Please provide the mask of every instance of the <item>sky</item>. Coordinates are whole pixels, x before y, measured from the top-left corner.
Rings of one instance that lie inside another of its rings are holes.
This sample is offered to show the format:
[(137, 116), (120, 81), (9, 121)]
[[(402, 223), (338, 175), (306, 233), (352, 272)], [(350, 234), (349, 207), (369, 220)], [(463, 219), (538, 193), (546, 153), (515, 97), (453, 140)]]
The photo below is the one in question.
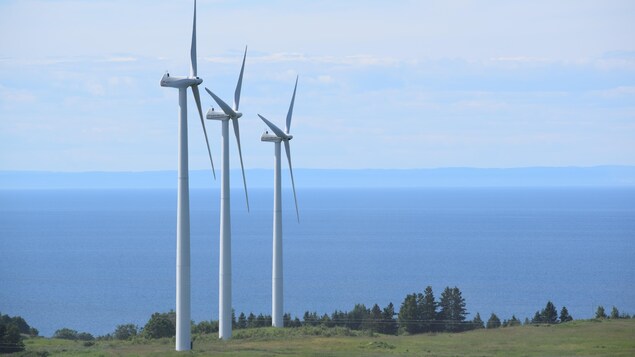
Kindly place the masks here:
[[(411, 168), (635, 165), (635, 1), (540, 1), (376, 1), (247, 1), (198, 0), (198, 73), (208, 87), (231, 104), (245, 45), (249, 45), (241, 101), (240, 126), (245, 168), (273, 168), (273, 144), (259, 141), (265, 126), (257, 116), (258, 112), (283, 128), (296, 74), (299, 81), (291, 132), (291, 149), (294, 168), (360, 169), (364, 168), (407, 169)], [(193, 3), (188, 0), (21, 0), (1, 0), (0, 9), (0, 170), (112, 171), (176, 170), (177, 158), (178, 90), (160, 87), (159, 80), (166, 70), (173, 75), (188, 75)], [(193, 101), (188, 92), (190, 169), (208, 169), (209, 165), (204, 139)], [(214, 163), (220, 166), (220, 122), (206, 121)], [(203, 110), (218, 105), (202, 90)], [(232, 167), (238, 168), (235, 142), (231, 141)]]

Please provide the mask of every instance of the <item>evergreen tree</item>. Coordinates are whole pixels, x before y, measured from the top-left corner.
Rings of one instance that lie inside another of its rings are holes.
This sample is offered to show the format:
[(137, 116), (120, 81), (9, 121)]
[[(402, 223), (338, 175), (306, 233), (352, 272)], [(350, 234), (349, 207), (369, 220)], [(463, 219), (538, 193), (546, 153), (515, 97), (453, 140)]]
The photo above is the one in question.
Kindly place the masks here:
[(265, 316), (261, 313), (256, 317), (256, 327), (266, 327), (266, 320)]
[(487, 326), (486, 324), (487, 329), (499, 328), (501, 326), (501, 322), (499, 318), (498, 318), (496, 314), (492, 313), (490, 317), (487, 322)]
[(427, 286), (425, 290), (423, 295), (421, 294), (418, 295), (418, 301), (419, 317), (421, 321), (420, 326), (420, 332), (428, 332), (435, 331), (436, 329), (435, 321), (437, 317), (437, 306), (431, 286)]
[(464, 326), (463, 322), (466, 318), (467, 313), (465, 308), (466, 304), (464, 299), (460, 291), (457, 287), (451, 288), (447, 287), (442, 294), (439, 302), (440, 310), (438, 315), (440, 322), (442, 322), (446, 331), (455, 332), (463, 330)]
[(255, 328), (256, 326), (256, 316), (252, 313), (250, 312), (249, 316), (247, 318), (247, 328)]
[(483, 320), (481, 318), (479, 313), (477, 312), (472, 322), (473, 328), (476, 329), (481, 329), (485, 327)]
[(332, 324), (335, 326), (346, 326), (347, 322), (347, 314), (341, 311), (337, 310), (332, 313), (331, 318)]
[(545, 307), (542, 311), (541, 313), (542, 321), (543, 323), (554, 324), (558, 322), (558, 314), (556, 308), (552, 302), (550, 301), (549, 300)]
[(242, 312), (241, 312), (238, 318), (237, 325), (237, 329), (243, 329), (247, 328), (247, 319), (246, 315)]
[(595, 317), (597, 319), (603, 319), (607, 318), (607, 316), (605, 312), (605, 310), (603, 306), (598, 306)]
[(404, 329), (407, 333), (414, 334), (419, 332), (419, 320), (417, 301), (417, 295), (414, 293), (406, 296), (403, 303), (401, 305), (398, 316), (399, 323), (400, 327)]
[(374, 304), (370, 311), (368, 322), (366, 328), (369, 329), (374, 332), (382, 332), (382, 321), (383, 317), (381, 308), (376, 304)]
[(361, 327), (366, 325), (366, 321), (370, 318), (370, 311), (366, 308), (364, 304), (356, 304), (351, 312), (349, 312), (348, 327), (353, 330), (359, 330), (363, 328)]
[(507, 326), (511, 326), (509, 327), (515, 326), (519, 326), (521, 325), (521, 321), (513, 315), (511, 319), (507, 322)]
[(569, 314), (569, 313), (566, 307), (564, 306), (563, 306), (560, 313), (560, 322), (563, 323), (570, 321), (574, 320), (573, 319)]
[(394, 317), (395, 313), (394, 310), (394, 306), (391, 301), (388, 306), (383, 309), (382, 316), (381, 333), (388, 334), (396, 334), (398, 329), (397, 323)]
[(540, 312), (538, 311), (537, 310), (531, 322), (535, 324), (538, 324), (543, 323), (543, 318)]
[(613, 319), (619, 319), (620, 317), (618, 309), (614, 306), (613, 306), (611, 311), (610, 318)]
[(286, 327), (292, 327), (292, 321), (290, 313), (286, 313), (284, 314), (283, 315), (283, 326)]

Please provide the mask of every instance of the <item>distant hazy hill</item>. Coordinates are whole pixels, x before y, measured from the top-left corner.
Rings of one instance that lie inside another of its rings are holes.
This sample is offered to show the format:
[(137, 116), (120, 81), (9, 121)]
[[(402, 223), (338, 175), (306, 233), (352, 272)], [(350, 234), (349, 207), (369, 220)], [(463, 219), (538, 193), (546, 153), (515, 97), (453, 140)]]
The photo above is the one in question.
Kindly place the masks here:
[[(294, 170), (297, 189), (323, 187), (334, 188), (338, 187), (345, 188), (393, 187), (397, 188), (418, 187), (589, 187), (593, 186), (606, 187), (635, 186), (635, 166), (599, 166), (595, 167), (539, 167), (500, 169), (456, 168), (397, 170), (387, 170), (377, 169), (355, 170), (299, 169)], [(177, 171), (124, 172), (76, 172), (0, 171), (0, 189), (86, 189), (101, 188), (105, 189), (128, 188), (176, 188)], [(248, 186), (254, 188), (273, 186), (273, 170), (253, 169), (246, 172)], [(219, 187), (220, 181), (214, 181), (211, 172), (206, 170), (190, 171), (190, 187), (195, 188)], [(242, 186), (239, 170), (231, 170), (232, 187), (238, 188)], [(283, 185), (290, 185), (288, 172), (283, 171)]]

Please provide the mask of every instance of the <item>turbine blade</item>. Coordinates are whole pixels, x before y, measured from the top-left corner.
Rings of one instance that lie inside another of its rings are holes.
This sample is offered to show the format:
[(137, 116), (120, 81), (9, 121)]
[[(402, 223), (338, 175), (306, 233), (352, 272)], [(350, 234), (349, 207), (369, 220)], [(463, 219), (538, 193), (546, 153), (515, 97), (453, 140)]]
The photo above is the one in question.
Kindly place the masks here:
[(259, 114), (258, 115), (265, 123), (278, 137), (283, 138), (287, 138), (288, 136), (281, 130), (275, 125), (271, 122)]
[(290, 130), (291, 120), (294, 106), (294, 102), (296, 94), (298, 80), (299, 76), (297, 76), (291, 102), (290, 105), (286, 119), (286, 123), (285, 132), (288, 134)]
[(232, 119), (232, 122), (237, 142), (238, 149), (241, 167), (245, 192), (247, 207), (249, 213), (249, 205), (247, 189), (245, 174), (242, 156), (239, 129), (238, 119)]
[(242, 83), (245, 64), (247, 50), (247, 46), (246, 46), (239, 77), (236, 88), (234, 98), (234, 111), (238, 111), (240, 99)]
[(193, 94), (196, 104), (204, 134), (211, 165), (213, 174), (214, 180), (216, 180), (214, 165), (212, 158), (211, 152), (204, 122), (202, 110), (199, 90), (197, 85), (193, 85), (192, 90)]
[(294, 182), (294, 178), (292, 168), (290, 153), (290, 149), (289, 140), (283, 140), (284, 142), (286, 155), (288, 160), (289, 167), (292, 184), (293, 191), (295, 204), (297, 219), (298, 223), (300, 222), (299, 217), (299, 212), (298, 208), (296, 192)]
[(197, 60), (196, 37), (196, 0), (194, 2), (193, 30), (192, 31), (191, 55), (191, 60), (190, 77), (196, 77), (197, 75)]
[(208, 92), (221, 108), (225, 114), (226, 114), (233, 118), (237, 116), (237, 113), (227, 104), (221, 99), (212, 92), (206, 87), (205, 88), (207, 92)]

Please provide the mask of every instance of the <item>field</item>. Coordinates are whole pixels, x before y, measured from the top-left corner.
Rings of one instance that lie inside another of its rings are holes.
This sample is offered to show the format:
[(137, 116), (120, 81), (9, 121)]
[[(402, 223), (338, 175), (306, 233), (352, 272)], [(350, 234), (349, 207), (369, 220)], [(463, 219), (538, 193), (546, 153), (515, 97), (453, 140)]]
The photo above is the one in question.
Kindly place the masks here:
[(559, 325), (523, 326), (473, 331), (455, 334), (428, 334), (409, 336), (392, 336), (360, 333), (354, 334), (346, 330), (332, 330), (316, 328), (298, 329), (275, 329), (269, 328), (235, 331), (235, 338), (230, 341), (219, 341), (215, 335), (197, 336), (191, 353), (175, 353), (173, 340), (168, 339), (148, 341), (140, 339), (136, 341), (98, 341), (87, 347), (84, 342), (39, 338), (25, 340), (26, 351), (13, 356), (61, 355), (68, 356), (203, 356), (213, 355), (228, 356), (272, 356), (276, 355), (303, 356), (402, 356), (410, 355), (423, 356), (635, 356), (635, 319), (618, 320), (595, 320), (575, 321)]

